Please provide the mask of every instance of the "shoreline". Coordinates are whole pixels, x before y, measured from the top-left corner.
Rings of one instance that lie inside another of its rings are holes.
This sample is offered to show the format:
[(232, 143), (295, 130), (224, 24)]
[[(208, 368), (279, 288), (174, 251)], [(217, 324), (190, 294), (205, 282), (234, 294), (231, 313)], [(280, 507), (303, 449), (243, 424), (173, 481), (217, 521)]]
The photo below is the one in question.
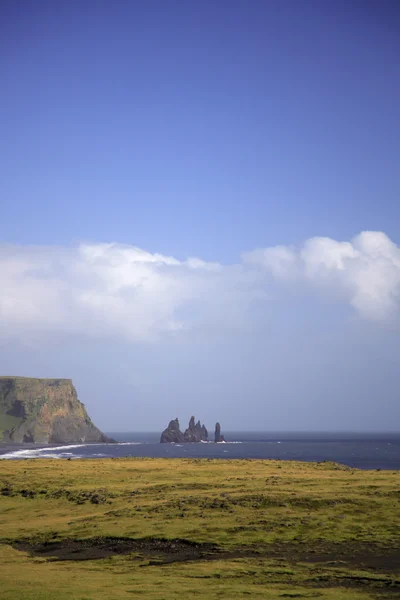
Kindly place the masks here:
[[(53, 444), (39, 443), (32, 443), (28, 442), (26, 443), (0, 442), (0, 456), (7, 453), (20, 450), (33, 450), (38, 449), (36, 450), (47, 448), (51, 449), (60, 446), (60, 444), (56, 444), (52, 443)], [(69, 444), (64, 444), (67, 446), (74, 445), (73, 442)]]
[[(0, 456), (6, 454), (10, 452), (29, 450), (53, 449), (62, 447), (63, 448), (80, 446), (104, 444), (101, 442), (68, 442), (50, 443), (40, 442), (34, 443), (28, 442), (24, 443), (12, 442), (0, 442)], [(118, 442), (114, 442), (113, 444), (118, 444)]]

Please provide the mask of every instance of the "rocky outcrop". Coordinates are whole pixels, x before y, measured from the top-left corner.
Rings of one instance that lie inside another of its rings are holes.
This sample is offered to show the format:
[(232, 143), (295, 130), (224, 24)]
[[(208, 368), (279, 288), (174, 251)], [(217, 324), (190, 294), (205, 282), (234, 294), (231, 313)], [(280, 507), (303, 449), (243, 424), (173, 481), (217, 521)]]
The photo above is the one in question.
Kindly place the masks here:
[(193, 443), (208, 440), (208, 433), (206, 427), (198, 421), (196, 424), (194, 416), (192, 416), (189, 422), (189, 426), (184, 433), (180, 430), (179, 421), (177, 418), (171, 421), (166, 429), (162, 432), (160, 442), (163, 443)]
[(193, 442), (208, 441), (208, 433), (206, 428), (199, 420), (195, 425), (195, 419), (193, 415), (189, 422), (189, 426), (184, 433), (184, 442)]
[(167, 428), (162, 432), (160, 442), (163, 443), (182, 443), (184, 440), (184, 434), (180, 430), (179, 421), (177, 417), (175, 420), (171, 420)]
[(108, 443), (113, 441), (105, 435), (94, 425), (86, 411), (85, 406), (79, 400), (71, 379), (42, 379), (19, 377), (0, 377), (0, 441), (6, 442), (55, 443), (94, 442)]
[(225, 439), (223, 435), (221, 435), (221, 430), (220, 425), (217, 421), (215, 428), (215, 441), (216, 443), (225, 442)]

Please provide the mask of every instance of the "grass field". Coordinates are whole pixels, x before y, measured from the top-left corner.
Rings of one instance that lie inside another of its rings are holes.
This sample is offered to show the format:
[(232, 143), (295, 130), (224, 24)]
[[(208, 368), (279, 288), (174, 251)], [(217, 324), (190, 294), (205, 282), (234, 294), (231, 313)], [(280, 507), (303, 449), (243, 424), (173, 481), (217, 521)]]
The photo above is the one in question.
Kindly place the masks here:
[(159, 459), (44, 460), (0, 461), (0, 597), (4, 600), (71, 600), (143, 598), (162, 600), (186, 598), (266, 599), (285, 598), (355, 599), (400, 598), (400, 472), (355, 470), (331, 463), (309, 464), (284, 461)]

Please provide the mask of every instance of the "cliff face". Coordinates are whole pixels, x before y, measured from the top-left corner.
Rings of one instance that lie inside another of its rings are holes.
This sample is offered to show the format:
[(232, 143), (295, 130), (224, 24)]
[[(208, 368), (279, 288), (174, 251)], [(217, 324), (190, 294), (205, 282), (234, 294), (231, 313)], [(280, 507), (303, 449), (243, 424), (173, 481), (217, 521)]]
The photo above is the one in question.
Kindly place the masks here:
[(0, 440), (4, 442), (10, 441), (15, 442), (65, 443), (80, 442), (112, 442), (92, 422), (84, 406), (79, 400), (71, 379), (41, 379), (18, 377), (0, 377)]

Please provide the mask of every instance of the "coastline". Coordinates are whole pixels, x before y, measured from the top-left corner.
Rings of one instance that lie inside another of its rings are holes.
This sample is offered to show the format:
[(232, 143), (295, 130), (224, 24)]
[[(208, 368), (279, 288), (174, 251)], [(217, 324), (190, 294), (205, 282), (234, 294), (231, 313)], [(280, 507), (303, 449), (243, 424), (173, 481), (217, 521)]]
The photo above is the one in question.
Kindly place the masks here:
[[(59, 446), (60, 444), (33, 443), (27, 442), (28, 443), (9, 442), (0, 442), (0, 456), (6, 454), (10, 452), (14, 452), (20, 450), (36, 450), (48, 448), (50, 449)], [(67, 445), (73, 445), (72, 443), (70, 444), (64, 444)]]

